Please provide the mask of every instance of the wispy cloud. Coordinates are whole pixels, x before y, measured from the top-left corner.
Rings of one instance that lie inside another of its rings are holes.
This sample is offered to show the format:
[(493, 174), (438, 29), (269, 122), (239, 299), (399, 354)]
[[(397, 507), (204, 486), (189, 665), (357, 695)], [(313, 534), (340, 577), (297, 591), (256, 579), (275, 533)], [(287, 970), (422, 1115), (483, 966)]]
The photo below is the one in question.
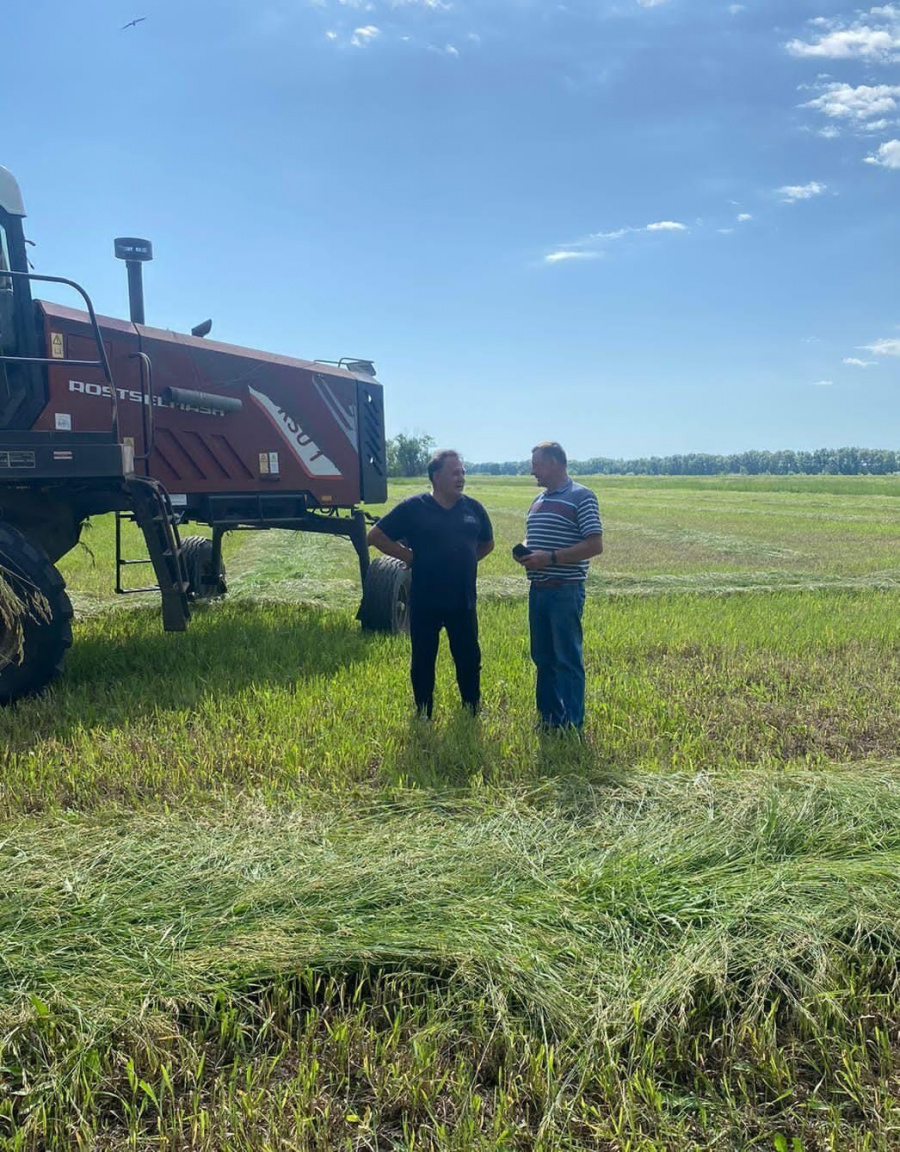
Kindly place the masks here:
[(544, 257), (544, 262), (550, 264), (579, 259), (593, 259), (604, 255), (605, 246), (620, 240), (627, 236), (648, 233), (674, 232), (679, 233), (690, 231), (688, 226), (680, 222), (664, 220), (637, 227), (628, 226), (609, 231), (592, 233), (561, 246)]
[(777, 189), (777, 193), (785, 203), (794, 203), (810, 199), (823, 194), (826, 190), (827, 186), (816, 181), (812, 181), (804, 185), (793, 185), (783, 186)]
[(877, 362), (864, 360), (854, 357), (845, 357), (842, 362), (844, 365), (864, 368), (872, 366), (877, 366)]
[(382, 33), (377, 26), (371, 25), (367, 26), (356, 28), (351, 39), (351, 45), (355, 47), (363, 47), (370, 43)]
[(739, 213), (736, 218), (737, 221), (741, 223), (751, 221), (753, 218), (752, 214), (748, 213)]
[(900, 85), (861, 85), (856, 87), (845, 83), (832, 82), (817, 86), (821, 94), (800, 106), (815, 110), (828, 117), (868, 131), (884, 129), (888, 122), (885, 118), (893, 116), (897, 112), (900, 99)]
[(900, 58), (900, 7), (889, 4), (869, 9), (869, 13), (859, 13), (855, 18), (831, 17), (820, 17), (810, 22), (816, 30), (811, 39), (793, 39), (784, 46), (791, 55), (801, 58), (855, 59), (877, 62), (889, 62)]
[(563, 249), (548, 253), (544, 258), (544, 263), (549, 264), (554, 264), (568, 261), (596, 259), (600, 256), (600, 252), (583, 250)]
[(667, 2), (667, 0), (637, 0), (638, 5), (643, 8), (652, 8), (661, 6)]
[(900, 339), (892, 338), (878, 340), (869, 345), (861, 346), (862, 350), (868, 351), (875, 355), (882, 356), (900, 356)]
[(824, 379), (813, 382), (813, 386), (818, 387), (826, 387), (833, 386), (833, 380)]
[(688, 227), (683, 223), (672, 221), (658, 221), (642, 226), (627, 226), (609, 231), (592, 233), (565, 246), (569, 248), (577, 248), (610, 241), (616, 241), (626, 236), (646, 232), (657, 232), (664, 231), (685, 232), (689, 231)]
[(900, 140), (894, 139), (880, 145), (875, 154), (865, 158), (865, 162), (871, 164), (890, 169), (900, 169)]

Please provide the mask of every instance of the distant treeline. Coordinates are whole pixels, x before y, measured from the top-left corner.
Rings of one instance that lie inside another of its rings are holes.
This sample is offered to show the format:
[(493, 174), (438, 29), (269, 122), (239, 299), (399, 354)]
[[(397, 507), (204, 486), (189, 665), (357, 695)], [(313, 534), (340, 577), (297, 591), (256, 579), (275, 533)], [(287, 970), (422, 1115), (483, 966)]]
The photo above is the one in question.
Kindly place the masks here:
[[(826, 475), (889, 474), (900, 471), (900, 451), (846, 447), (808, 451), (751, 451), (730, 455), (693, 453), (631, 459), (597, 457), (583, 460), (569, 460), (569, 471), (576, 474), (636, 475), (708, 475), (731, 474), (762, 475), (822, 474)], [(469, 474), (504, 475), (530, 474), (531, 465), (528, 461), (494, 462), (466, 465)]]

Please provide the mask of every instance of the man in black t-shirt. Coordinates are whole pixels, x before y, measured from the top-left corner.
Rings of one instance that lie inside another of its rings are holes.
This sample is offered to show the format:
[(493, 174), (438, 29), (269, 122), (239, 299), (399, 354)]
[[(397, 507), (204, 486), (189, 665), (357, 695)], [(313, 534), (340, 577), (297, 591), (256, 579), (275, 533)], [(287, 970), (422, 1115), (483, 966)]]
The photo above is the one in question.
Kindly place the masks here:
[(492, 525), (482, 504), (464, 495), (465, 469), (461, 456), (451, 449), (436, 452), (427, 466), (432, 491), (404, 499), (380, 520), (368, 533), (368, 544), (412, 567), (410, 605), (411, 677), (416, 708), (420, 715), (432, 717), (436, 659), (441, 628), (446, 628), (462, 703), (474, 714), (479, 708), (481, 655), (478, 639), (476, 592), (477, 563), (491, 552), (494, 546)]

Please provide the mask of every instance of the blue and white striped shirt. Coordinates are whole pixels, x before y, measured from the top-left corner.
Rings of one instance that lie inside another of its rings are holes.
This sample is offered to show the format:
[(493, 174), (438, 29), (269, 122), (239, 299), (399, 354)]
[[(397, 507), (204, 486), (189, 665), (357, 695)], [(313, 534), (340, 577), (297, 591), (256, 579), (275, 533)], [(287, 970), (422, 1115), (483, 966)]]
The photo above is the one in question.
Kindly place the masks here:
[[(602, 534), (603, 529), (596, 496), (592, 490), (570, 479), (555, 491), (547, 491), (537, 496), (528, 513), (526, 523), (526, 546), (534, 550), (553, 551), (569, 547), (593, 535)], [(585, 581), (589, 566), (589, 560), (572, 563), (552, 565), (540, 570), (527, 572), (529, 580), (538, 583), (547, 580), (574, 582)]]

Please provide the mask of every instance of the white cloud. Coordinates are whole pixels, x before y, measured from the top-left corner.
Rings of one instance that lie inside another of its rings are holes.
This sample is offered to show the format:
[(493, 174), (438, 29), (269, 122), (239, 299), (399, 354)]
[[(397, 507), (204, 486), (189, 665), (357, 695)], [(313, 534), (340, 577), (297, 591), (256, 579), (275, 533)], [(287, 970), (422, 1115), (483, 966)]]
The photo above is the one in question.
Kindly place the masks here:
[(544, 257), (544, 262), (548, 264), (554, 264), (573, 260), (590, 259), (594, 259), (598, 257), (599, 253), (590, 251), (566, 249), (562, 249), (551, 253)]
[(900, 169), (900, 140), (894, 139), (880, 145), (877, 151), (874, 155), (865, 158), (865, 162), (890, 169)]
[(887, 339), (880, 339), (869, 345), (861, 346), (862, 349), (870, 352), (875, 355), (884, 356), (900, 356), (900, 339), (891, 338)]
[(888, 62), (900, 58), (900, 8), (890, 4), (871, 8), (868, 14), (862, 13), (852, 20), (820, 17), (809, 22), (822, 34), (809, 41), (794, 38), (785, 45), (791, 55), (802, 58), (859, 59), (873, 61)]
[(804, 200), (808, 200), (825, 192), (827, 186), (816, 181), (812, 181), (805, 185), (784, 186), (776, 190), (778, 195), (787, 203), (794, 203)]
[(818, 134), (821, 138), (828, 139), (834, 139), (840, 137), (840, 131), (833, 126), (826, 126), (819, 131)]
[(728, 235), (733, 234), (734, 230), (733, 228), (718, 228), (717, 232), (724, 235)]
[(833, 381), (824, 379), (823, 380), (815, 381), (812, 386), (821, 387), (833, 386)]
[(801, 106), (814, 109), (830, 118), (861, 123), (896, 112), (900, 95), (900, 85), (862, 85), (855, 87), (849, 84), (832, 82), (823, 86), (821, 94)]
[(662, 221), (651, 223), (646, 226), (646, 231), (650, 232), (663, 231), (688, 231), (687, 226), (683, 223), (671, 221)]
[(689, 232), (688, 227), (683, 223), (672, 221), (658, 221), (639, 227), (626, 226), (612, 231), (591, 233), (579, 239), (568, 243), (544, 257), (544, 262), (549, 264), (579, 259), (593, 259), (604, 255), (602, 248), (604, 244), (617, 241), (626, 236), (650, 232)]
[(332, 30), (330, 30), (325, 33), (326, 38), (331, 41), (336, 41), (338, 38), (338, 33)]
[(371, 25), (356, 28), (351, 39), (351, 44), (356, 47), (362, 47), (370, 43), (380, 35), (380, 30), (377, 26)]
[(482, 41), (481, 36), (476, 33), (471, 32), (467, 34), (466, 39), (472, 43), (476, 45), (481, 45)]
[(736, 15), (745, 10), (745, 5), (738, 3), (733, 3), (728, 6), (728, 12), (732, 15)]
[(395, 8), (416, 6), (431, 10), (448, 11), (452, 9), (452, 3), (441, 0), (388, 0), (391, 8)]
[(855, 357), (848, 357), (843, 359), (842, 363), (845, 365), (865, 368), (871, 366), (876, 366), (876, 362), (863, 360)]
[(667, 0), (637, 0), (638, 5), (643, 8), (652, 8), (661, 6), (667, 2)]
[(746, 213), (739, 213), (736, 218), (738, 222), (746, 222), (752, 220), (753, 218), (752, 214)]

